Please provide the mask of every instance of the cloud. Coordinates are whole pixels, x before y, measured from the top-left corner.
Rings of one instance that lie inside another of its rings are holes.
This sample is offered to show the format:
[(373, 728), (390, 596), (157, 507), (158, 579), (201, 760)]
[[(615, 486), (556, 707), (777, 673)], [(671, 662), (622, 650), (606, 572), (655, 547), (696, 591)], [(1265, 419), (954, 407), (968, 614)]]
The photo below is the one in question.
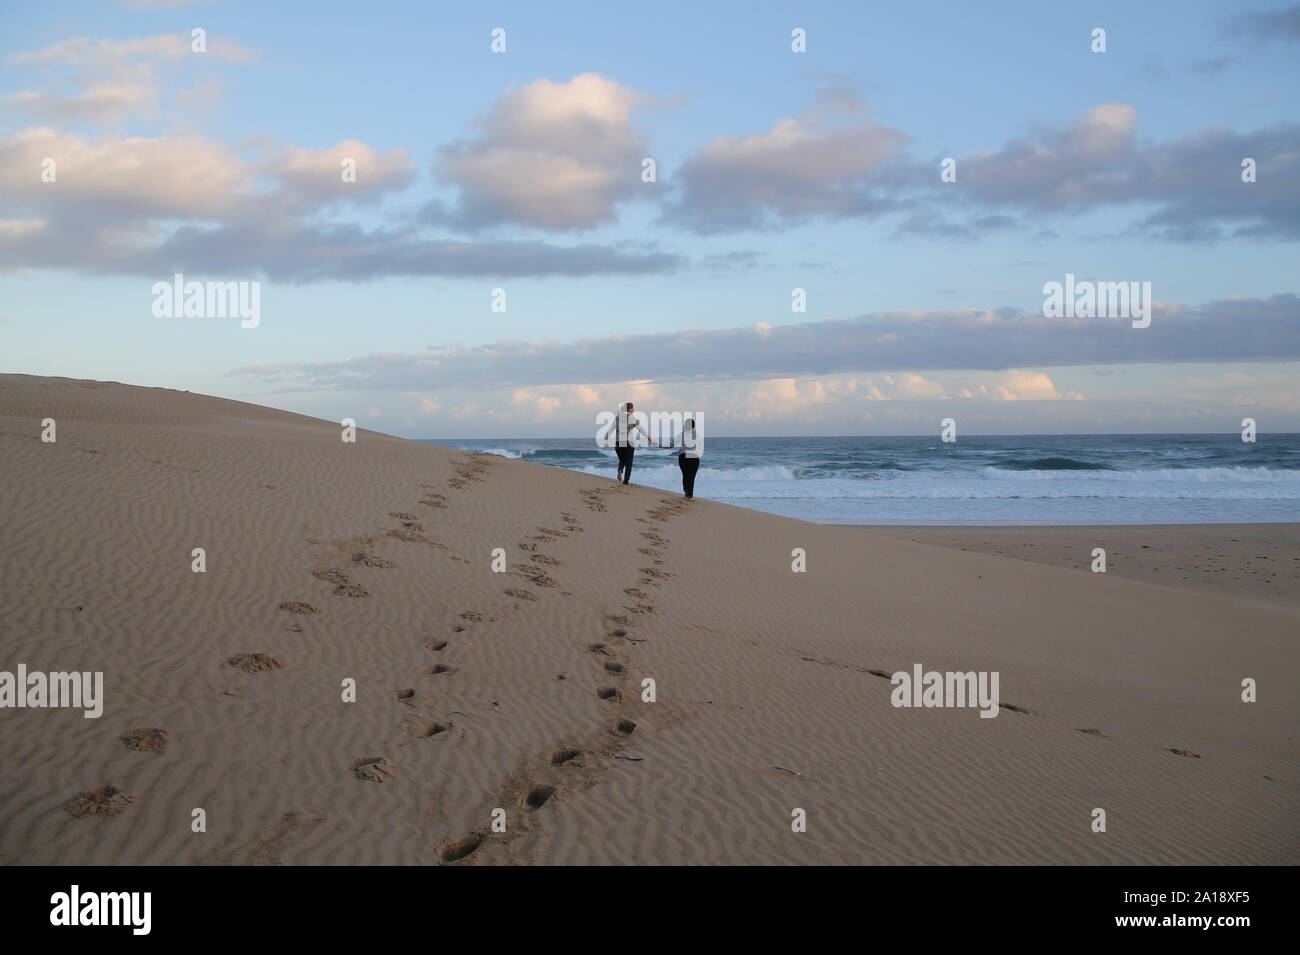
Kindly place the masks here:
[[(69, 37), (41, 49), (10, 54), (9, 62), (26, 67), (42, 67), (76, 90), (22, 90), (0, 97), (0, 104), (25, 111), (43, 121), (66, 121), (89, 122), (104, 126), (119, 126), (133, 116), (156, 119), (163, 96), (159, 75), (161, 70), (185, 65), (198, 66), (211, 63), (242, 63), (253, 59), (257, 53), (233, 37), (208, 35), (205, 53), (193, 52), (190, 34), (168, 34), (149, 37), (114, 39), (87, 37)], [(178, 90), (173, 97), (184, 108), (215, 97), (219, 88), (210, 80), (195, 90)]]
[(233, 62), (246, 62), (256, 57), (256, 52), (233, 37), (206, 35), (206, 52), (198, 53), (192, 50), (192, 37), (188, 34), (166, 34), (150, 37), (123, 39), (109, 39), (90, 37), (76, 37), (66, 38), (39, 50), (12, 54), (10, 58), (15, 63), (26, 65), (61, 65), (104, 70), (112, 70), (142, 61), (177, 61), (193, 56)]
[[(432, 237), (416, 226), (365, 228), (349, 222), (315, 222), (312, 217), (339, 200), (365, 201), (407, 187), (416, 170), (404, 149), (381, 151), (352, 139), (321, 150), (266, 144), (261, 159), (246, 159), (227, 146), (196, 135), (169, 138), (85, 137), (37, 126), (0, 139), (0, 223), (0, 267), (68, 269), (103, 274), (166, 276), (178, 271), (206, 275), (263, 276), (274, 281), (301, 283), (332, 280), (365, 281), (397, 276), (432, 276), (489, 278), (649, 274), (676, 271), (687, 264), (681, 256), (652, 249), (588, 244), (564, 246), (538, 241), (465, 242)], [(343, 159), (356, 159), (357, 182), (344, 183), (340, 174)], [(44, 160), (55, 160), (56, 181), (41, 181)]]
[(508, 223), (558, 231), (587, 229), (615, 221), (618, 203), (654, 194), (653, 187), (641, 182), (641, 159), (648, 155), (648, 144), (631, 126), (631, 111), (651, 98), (597, 74), (585, 73), (561, 83), (543, 79), (504, 93), (478, 122), (480, 135), (442, 147), (434, 169), (439, 179), (458, 190), (457, 202), (451, 210), (434, 203), (425, 210), (429, 217), (469, 231)]
[(0, 97), (0, 103), (56, 120), (77, 122), (90, 120), (107, 125), (116, 125), (137, 114), (153, 114), (157, 110), (158, 92), (152, 85), (129, 81), (105, 81), (91, 85), (83, 91), (68, 93), (23, 90)]
[[(1282, 123), (1247, 134), (1217, 127), (1162, 143), (1138, 144), (1136, 137), (1138, 113), (1131, 105), (1112, 103), (1087, 109), (1063, 131), (1040, 130), (1033, 137), (1011, 141), (997, 151), (974, 153), (958, 161), (958, 183), (943, 186), (950, 199), (999, 209), (1043, 213), (1077, 212), (1117, 205), (1156, 207), (1132, 223), (1129, 231), (1150, 238), (1197, 243), (1237, 237), (1300, 240), (1300, 123)], [(1241, 163), (1246, 157), (1254, 158), (1260, 171), (1256, 182), (1241, 181)]]
[(1228, 19), (1227, 28), (1229, 33), (1254, 39), (1272, 40), (1276, 39), (1293, 41), (1300, 40), (1300, 5), (1295, 5), (1283, 9), (1270, 11), (1243, 12)]
[[(414, 180), (417, 166), (406, 149), (393, 149), (381, 154), (367, 144), (356, 140), (346, 140), (325, 149), (310, 149), (297, 146), (283, 147), (264, 159), (260, 166), (262, 172), (278, 181), (289, 191), (304, 199), (315, 202), (332, 200), (369, 198), (385, 192), (403, 190)], [(356, 175), (353, 181), (345, 181), (343, 175), (346, 162)]]
[[(253, 176), (236, 154), (226, 146), (193, 135), (181, 138), (131, 138), (107, 136), (92, 140), (46, 127), (37, 127), (0, 137), (0, 197), (39, 204), (48, 211), (72, 205), (82, 214), (94, 210), (128, 218), (163, 217), (222, 219), (231, 217), (252, 198)], [(47, 158), (55, 160), (56, 181), (41, 181), (42, 162)]]
[[(339, 361), (240, 368), (234, 374), (252, 381), (305, 390), (378, 390), (425, 391), (434, 388), (491, 389), (640, 380), (653, 383), (761, 380), (886, 371), (964, 370), (981, 371), (1138, 362), (1205, 362), (1300, 360), (1300, 295), (1280, 294), (1267, 299), (1241, 298), (1209, 303), (1198, 308), (1156, 303), (1150, 327), (1135, 330), (1127, 319), (1052, 319), (1012, 309), (880, 313), (849, 319), (800, 324), (581, 339), (574, 343), (505, 341), (478, 347), (431, 347), (417, 353), (372, 355)], [(1042, 384), (1023, 378), (1016, 392)]]
[(880, 191), (886, 180), (872, 177), (898, 154), (906, 138), (902, 132), (863, 119), (868, 105), (842, 90), (825, 91), (814, 107), (801, 116), (778, 120), (766, 133), (740, 136), (720, 135), (690, 157), (675, 177), (681, 183), (679, 196), (666, 208), (665, 221), (701, 234), (748, 229), (780, 228), (813, 220), (877, 216), (902, 208), (905, 203)]
[(1028, 203), (1052, 207), (1064, 207), (1095, 200), (1116, 177), (1115, 161), (1131, 154), (1138, 111), (1131, 105), (1112, 103), (1087, 109), (1063, 131), (1047, 131), (1031, 139), (1012, 140), (996, 152), (977, 152), (958, 161), (958, 182), (962, 192), (972, 192), (985, 201)]
[(158, 279), (180, 271), (195, 277), (251, 276), (292, 284), (326, 281), (368, 281), (386, 278), (431, 276), (488, 278), (617, 275), (638, 275), (675, 271), (685, 266), (681, 257), (667, 253), (630, 251), (599, 245), (560, 246), (542, 241), (459, 242), (426, 238), (408, 229), (366, 229), (354, 224), (320, 225), (263, 220), (210, 227), (186, 225), (160, 236), (156, 228), (124, 230), (101, 225), (89, 230), (69, 226), (29, 225), (20, 237), (0, 232), (0, 267), (73, 269), (100, 274), (136, 275)]

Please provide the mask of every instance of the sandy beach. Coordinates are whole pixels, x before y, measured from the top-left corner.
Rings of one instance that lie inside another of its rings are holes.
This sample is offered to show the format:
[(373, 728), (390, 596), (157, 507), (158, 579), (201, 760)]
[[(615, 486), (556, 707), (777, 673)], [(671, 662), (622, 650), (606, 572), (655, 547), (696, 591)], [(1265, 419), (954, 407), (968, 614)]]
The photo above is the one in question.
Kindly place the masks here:
[[(337, 423), (184, 392), (91, 381), (0, 375), (0, 670), (103, 672), (103, 716), (88, 720), (79, 709), (16, 708), (0, 710), (0, 863), (55, 864), (1295, 864), (1300, 858), (1296, 762), (1298, 627), (1296, 527), (862, 529), (817, 525), (544, 466), (422, 444), (363, 430), (347, 444)], [(998, 672), (1001, 704), (992, 719), (971, 708), (902, 708), (891, 705), (891, 672), (924, 669)], [(1091, 546), (1108, 548), (1108, 573), (1086, 571)], [(1242, 702), (1244, 679), (1258, 681), (1258, 701)], [(56, 420), (57, 441), (41, 441), (45, 418)]]
[(1106, 550), (1106, 573), (1122, 578), (1300, 611), (1300, 525), (1287, 523), (1241, 525), (1237, 524), (1116, 526), (920, 527), (871, 527), (863, 530), (900, 539), (1091, 572), (1094, 547)]

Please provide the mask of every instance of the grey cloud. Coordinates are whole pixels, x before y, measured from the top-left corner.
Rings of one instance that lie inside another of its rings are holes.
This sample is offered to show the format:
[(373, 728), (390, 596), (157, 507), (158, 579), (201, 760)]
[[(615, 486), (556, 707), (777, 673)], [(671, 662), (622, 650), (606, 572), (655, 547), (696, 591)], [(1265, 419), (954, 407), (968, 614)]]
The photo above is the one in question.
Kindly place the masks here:
[[(1064, 131), (1013, 141), (997, 152), (972, 156), (958, 162), (959, 182), (965, 183), (959, 197), (979, 204), (1039, 211), (1064, 211), (1125, 204), (1156, 204), (1158, 209), (1133, 223), (1132, 232), (1175, 241), (1211, 241), (1235, 237), (1300, 240), (1300, 123), (1281, 123), (1246, 135), (1220, 128), (1149, 146), (1138, 146), (1133, 138), (1136, 112), (1116, 104), (1091, 110)], [(1259, 172), (1255, 183), (1241, 182), (1241, 160), (1255, 158)]]
[(1267, 299), (1245, 298), (1213, 302), (1197, 308), (1156, 304), (1150, 327), (1136, 330), (1127, 319), (1051, 319), (1009, 308), (988, 311), (962, 310), (924, 313), (884, 312), (851, 319), (772, 327), (768, 326), (585, 339), (571, 343), (506, 341), (473, 348), (429, 348), (415, 355), (371, 355), (343, 361), (242, 368), (233, 373), (249, 380), (301, 390), (390, 390), (405, 391), (515, 387), (554, 384), (595, 384), (639, 380), (670, 382), (745, 380), (885, 371), (967, 370), (988, 371), (1056, 366), (1151, 362), (1217, 362), (1300, 359), (1300, 295), (1280, 294)]
[[(779, 121), (764, 135), (720, 138), (694, 153), (675, 177), (681, 185), (665, 209), (664, 222), (701, 234), (787, 228), (818, 220), (896, 217), (894, 235), (971, 241), (991, 232), (1027, 227), (1033, 219), (1110, 206), (1141, 208), (1129, 231), (1154, 239), (1207, 242), (1236, 237), (1300, 240), (1300, 123), (1282, 123), (1244, 134), (1217, 126), (1176, 139), (1148, 144), (1137, 139), (1138, 113), (1132, 106), (1113, 102), (1088, 109), (1063, 128), (1040, 127), (993, 150), (973, 152), (957, 160), (958, 182), (940, 183), (938, 160), (921, 164), (902, 156), (903, 134), (862, 120), (841, 99), (833, 110), (823, 103), (803, 117)], [(1240, 182), (1241, 160), (1254, 157), (1260, 169), (1256, 183)], [(1223, 58), (1198, 66), (1209, 75), (1227, 65)], [(1039, 228), (1039, 238), (1057, 234), (1052, 228)]]
[(685, 259), (669, 253), (590, 244), (563, 246), (541, 241), (466, 242), (429, 238), (411, 230), (364, 229), (356, 225), (311, 225), (258, 222), (213, 227), (185, 226), (143, 249), (123, 248), (95, 228), (81, 229), (74, 226), (9, 237), (0, 232), (0, 266), (75, 269), (99, 273), (136, 275), (158, 278), (177, 272), (217, 277), (261, 276), (273, 281), (297, 284), (331, 280), (365, 281), (397, 276), (429, 276), (497, 278), (632, 275), (669, 272), (685, 267)]
[(1246, 12), (1239, 14), (1229, 19), (1227, 25), (1230, 33), (1251, 38), (1269, 40), (1273, 39), (1300, 40), (1300, 4), (1279, 10)]
[(900, 183), (893, 168), (907, 138), (902, 132), (864, 119), (867, 105), (848, 90), (823, 90), (813, 108), (802, 116), (778, 121), (764, 134), (720, 137), (695, 152), (675, 175), (680, 191), (665, 208), (664, 221), (703, 235), (728, 231), (777, 229), (819, 218), (875, 218), (910, 207), (910, 199), (889, 192)]

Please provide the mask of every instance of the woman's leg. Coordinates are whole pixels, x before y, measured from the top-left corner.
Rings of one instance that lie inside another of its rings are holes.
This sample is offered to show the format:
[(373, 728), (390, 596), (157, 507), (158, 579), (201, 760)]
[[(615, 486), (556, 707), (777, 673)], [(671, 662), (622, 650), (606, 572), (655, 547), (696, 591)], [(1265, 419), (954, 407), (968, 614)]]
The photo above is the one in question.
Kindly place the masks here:
[(691, 493), (690, 479), (688, 473), (687, 456), (683, 453), (679, 453), (678, 458), (678, 462), (681, 473), (683, 492), (684, 496), (689, 497)]
[(683, 467), (684, 489), (685, 497), (689, 498), (693, 498), (694, 486), (695, 480), (700, 464), (700, 458), (683, 455)]

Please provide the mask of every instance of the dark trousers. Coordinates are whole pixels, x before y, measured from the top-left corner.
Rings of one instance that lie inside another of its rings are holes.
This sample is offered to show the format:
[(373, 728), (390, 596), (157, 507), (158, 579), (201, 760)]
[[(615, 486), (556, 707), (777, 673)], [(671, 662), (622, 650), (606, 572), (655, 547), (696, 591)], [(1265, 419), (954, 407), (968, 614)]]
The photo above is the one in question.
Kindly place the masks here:
[(631, 446), (616, 446), (615, 450), (617, 455), (619, 472), (622, 472), (623, 483), (628, 484), (632, 470), (635, 448)]
[(682, 474), (683, 493), (686, 498), (693, 498), (694, 484), (701, 460), (697, 457), (691, 457), (684, 453), (680, 453), (677, 458)]

